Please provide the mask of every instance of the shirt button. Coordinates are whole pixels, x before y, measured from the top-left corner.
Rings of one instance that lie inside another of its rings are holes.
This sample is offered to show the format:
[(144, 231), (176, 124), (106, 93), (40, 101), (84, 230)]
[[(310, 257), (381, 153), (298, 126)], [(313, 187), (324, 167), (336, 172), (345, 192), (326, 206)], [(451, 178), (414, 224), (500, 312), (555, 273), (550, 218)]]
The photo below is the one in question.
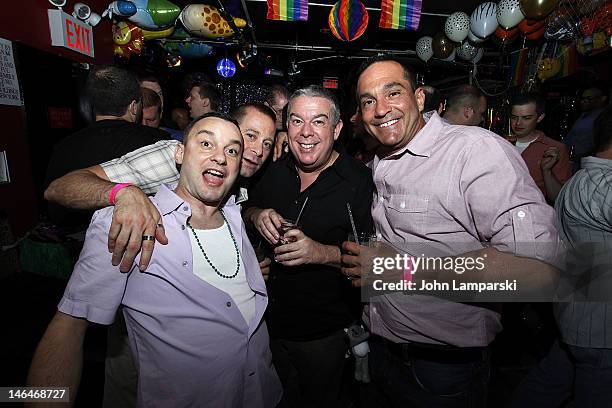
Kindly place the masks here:
[(188, 211), (188, 207), (186, 206), (184, 206), (183, 209), (183, 211)]
[(188, 262), (187, 261), (183, 261), (182, 264), (182, 266), (186, 267), (188, 264)]
[(185, 230), (185, 225), (181, 225), (181, 229), (184, 230)]
[(526, 214), (525, 213), (525, 212), (521, 210), (521, 212), (520, 210), (517, 214), (519, 218), (524, 218)]
[(403, 210), (406, 206), (406, 205), (404, 201), (403, 200), (400, 204), (400, 206)]
[(226, 304), (227, 307), (231, 307), (231, 302), (228, 301)]

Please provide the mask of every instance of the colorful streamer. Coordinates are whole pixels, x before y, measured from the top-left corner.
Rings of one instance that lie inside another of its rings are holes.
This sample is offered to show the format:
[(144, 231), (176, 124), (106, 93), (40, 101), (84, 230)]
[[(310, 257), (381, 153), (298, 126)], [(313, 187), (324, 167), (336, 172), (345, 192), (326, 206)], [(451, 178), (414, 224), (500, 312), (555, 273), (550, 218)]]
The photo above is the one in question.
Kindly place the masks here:
[(422, 0), (382, 0), (381, 7), (381, 14), (379, 24), (380, 29), (381, 28), (411, 30), (417, 30), (420, 22)]
[(267, 19), (271, 20), (286, 21), (308, 21), (308, 0), (267, 0), (268, 8)]

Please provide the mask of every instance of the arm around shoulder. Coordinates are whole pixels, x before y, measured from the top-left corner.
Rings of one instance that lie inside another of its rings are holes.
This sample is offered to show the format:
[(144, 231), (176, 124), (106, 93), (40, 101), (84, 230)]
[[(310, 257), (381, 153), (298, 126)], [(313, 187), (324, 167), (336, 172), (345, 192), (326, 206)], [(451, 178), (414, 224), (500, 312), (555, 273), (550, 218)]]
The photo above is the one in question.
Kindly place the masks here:
[(66, 207), (80, 209), (95, 209), (104, 207), (109, 205), (109, 195), (114, 185), (108, 178), (103, 170), (98, 164), (89, 168), (76, 170), (69, 173), (53, 181), (44, 192), (45, 199), (56, 203)]

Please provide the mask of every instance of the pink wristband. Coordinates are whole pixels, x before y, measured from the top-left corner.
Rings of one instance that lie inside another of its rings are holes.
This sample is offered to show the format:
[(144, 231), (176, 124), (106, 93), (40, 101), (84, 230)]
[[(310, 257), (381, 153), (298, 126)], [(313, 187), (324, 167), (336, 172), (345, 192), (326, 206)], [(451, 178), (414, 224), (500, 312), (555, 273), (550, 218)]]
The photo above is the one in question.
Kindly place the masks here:
[(114, 186), (111, 190), (109, 196), (109, 201), (111, 205), (115, 205), (116, 194), (122, 189), (124, 188), (132, 185), (132, 183), (119, 183)]

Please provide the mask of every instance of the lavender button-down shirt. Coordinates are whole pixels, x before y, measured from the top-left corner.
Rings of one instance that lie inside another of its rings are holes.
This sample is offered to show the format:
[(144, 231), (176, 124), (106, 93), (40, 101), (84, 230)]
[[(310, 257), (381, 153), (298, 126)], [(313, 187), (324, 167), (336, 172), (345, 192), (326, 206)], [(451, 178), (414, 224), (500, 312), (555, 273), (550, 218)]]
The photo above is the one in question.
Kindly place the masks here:
[[(377, 191), (371, 208), (377, 233), (383, 240), (416, 256), (451, 256), (483, 248), (482, 242), (488, 242), (500, 250), (553, 263), (562, 249), (558, 235), (553, 225), (554, 211), (545, 202), (541, 193), (530, 176), (523, 160), (514, 147), (498, 136), (480, 127), (451, 125), (434, 113), (425, 126), (403, 149), (383, 159), (376, 157), (372, 163), (373, 175)], [(488, 309), (427, 296), (397, 293), (374, 298), (364, 312), (364, 319), (372, 332), (395, 342), (409, 341), (460, 346), (483, 346), (489, 344), (501, 329), (500, 315)]]
[(226, 293), (203, 281), (193, 273), (192, 251), (186, 223), (191, 213), (191, 206), (163, 185), (152, 200), (162, 214), (169, 245), (156, 245), (148, 270), (141, 272), (136, 266), (127, 274), (121, 273), (118, 267), (111, 266), (111, 256), (105, 246), (112, 216), (112, 208), (103, 209), (95, 213), (87, 233), (84, 248), (58, 308), (61, 312), (102, 324), (111, 324), (119, 307), (123, 305), (130, 343), (138, 372), (138, 406), (145, 407), (275, 407), (281, 397), (281, 386), (272, 363), (267, 328), (262, 318), (267, 304), (266, 290), (254, 251), (247, 237), (238, 209), (231, 198), (223, 209), (240, 249), (248, 284), (255, 294), (256, 312), (252, 320), (247, 323), (232, 298)]

